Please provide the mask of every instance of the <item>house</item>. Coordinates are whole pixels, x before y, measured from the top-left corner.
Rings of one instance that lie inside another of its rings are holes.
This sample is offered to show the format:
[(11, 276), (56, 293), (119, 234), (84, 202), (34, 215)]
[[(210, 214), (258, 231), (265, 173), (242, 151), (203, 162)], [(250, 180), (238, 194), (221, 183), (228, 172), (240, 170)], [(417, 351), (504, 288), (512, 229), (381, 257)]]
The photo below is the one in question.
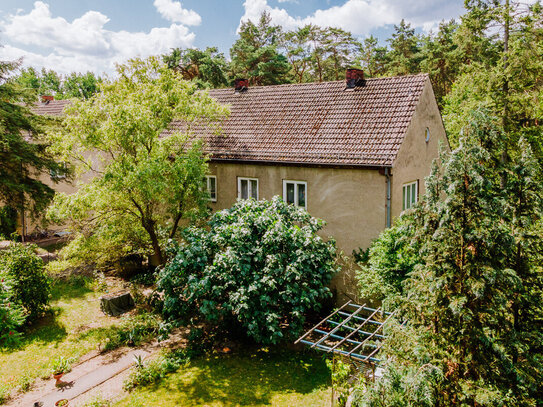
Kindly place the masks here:
[[(208, 91), (217, 101), (230, 106), (231, 115), (222, 125), (222, 134), (217, 134), (198, 126), (191, 128), (195, 135), (205, 139), (210, 158), (210, 174), (206, 181), (212, 197), (211, 208), (217, 210), (230, 207), (239, 198), (269, 199), (279, 194), (288, 202), (306, 208), (310, 214), (328, 222), (323, 234), (335, 237), (339, 248), (348, 254), (360, 248), (365, 249), (402, 211), (410, 208), (424, 192), (424, 178), (430, 173), (431, 163), (438, 156), (439, 144), (449, 145), (429, 77), (425, 74), (364, 80), (361, 70), (348, 70), (346, 81), (249, 87), (246, 81), (237, 81), (235, 89), (217, 89)], [(41, 114), (61, 114), (64, 101), (51, 101), (35, 110)], [(166, 133), (184, 129), (185, 123), (175, 122)], [(336, 281), (335, 287), (344, 292), (348, 283)]]

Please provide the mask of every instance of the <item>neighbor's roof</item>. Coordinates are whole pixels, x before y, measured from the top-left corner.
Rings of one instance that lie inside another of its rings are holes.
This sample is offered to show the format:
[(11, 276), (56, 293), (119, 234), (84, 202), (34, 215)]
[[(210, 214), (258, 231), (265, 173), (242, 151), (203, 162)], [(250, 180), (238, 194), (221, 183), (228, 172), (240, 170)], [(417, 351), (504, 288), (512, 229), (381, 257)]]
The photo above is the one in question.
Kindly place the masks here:
[(32, 111), (37, 114), (47, 116), (59, 116), (63, 114), (64, 107), (72, 103), (70, 100), (52, 100), (47, 102), (38, 102), (32, 107)]
[[(428, 76), (420, 75), (368, 79), (365, 86), (357, 88), (353, 91), (345, 91), (345, 81), (250, 87), (247, 91), (236, 94), (232, 88), (211, 90), (209, 94), (219, 102), (230, 105), (231, 115), (222, 125), (222, 134), (217, 135), (204, 127), (193, 127), (194, 134), (205, 138), (211, 159), (330, 165), (381, 166), (392, 166), (404, 138)], [(181, 129), (185, 127), (181, 121), (172, 124), (171, 130)]]

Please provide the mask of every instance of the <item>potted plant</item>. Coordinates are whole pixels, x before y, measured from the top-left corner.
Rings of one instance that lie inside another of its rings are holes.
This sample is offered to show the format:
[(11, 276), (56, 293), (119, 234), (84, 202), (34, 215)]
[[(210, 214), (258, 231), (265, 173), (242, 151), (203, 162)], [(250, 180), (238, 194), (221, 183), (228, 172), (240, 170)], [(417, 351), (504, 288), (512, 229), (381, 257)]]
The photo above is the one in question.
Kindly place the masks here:
[(56, 381), (57, 387), (61, 382), (61, 378), (63, 375), (71, 370), (71, 361), (67, 359), (62, 356), (60, 356), (54, 360), (51, 365), (51, 369), (52, 371), (53, 377)]
[(55, 404), (55, 406), (62, 407), (67, 407), (69, 404), (69, 400), (67, 399), (59, 399)]

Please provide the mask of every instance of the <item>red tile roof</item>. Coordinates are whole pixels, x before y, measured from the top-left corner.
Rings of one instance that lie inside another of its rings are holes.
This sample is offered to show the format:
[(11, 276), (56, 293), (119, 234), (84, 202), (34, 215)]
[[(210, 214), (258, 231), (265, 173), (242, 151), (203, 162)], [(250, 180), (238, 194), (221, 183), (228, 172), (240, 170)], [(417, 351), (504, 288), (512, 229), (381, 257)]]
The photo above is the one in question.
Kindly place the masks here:
[[(210, 95), (221, 103), (230, 105), (231, 115), (222, 125), (222, 134), (216, 135), (203, 127), (192, 127), (195, 135), (206, 138), (208, 152), (212, 154), (212, 159), (338, 165), (391, 166), (401, 145), (428, 76), (422, 75), (368, 79), (365, 86), (357, 88), (353, 91), (344, 91), (345, 81), (252, 87), (248, 91), (237, 94), (231, 89), (209, 90)], [(170, 131), (184, 128), (183, 122), (174, 122)]]
[[(353, 91), (345, 91), (345, 81), (250, 87), (246, 92), (236, 93), (232, 88), (209, 90), (210, 95), (221, 103), (230, 105), (231, 116), (222, 123), (222, 133), (218, 135), (204, 126), (191, 126), (196, 136), (204, 138), (212, 160), (256, 161), (326, 165), (391, 166), (397, 155), (427, 79), (428, 74), (368, 79), (365, 86), (357, 88)], [(54, 100), (46, 104), (40, 102), (34, 110), (37, 114), (59, 116), (70, 100)], [(177, 130), (184, 130), (184, 122), (174, 122), (165, 134)]]
[(40, 115), (49, 116), (58, 116), (62, 115), (65, 106), (72, 102), (69, 100), (52, 100), (45, 103), (42, 102), (36, 103), (32, 109), (33, 112)]

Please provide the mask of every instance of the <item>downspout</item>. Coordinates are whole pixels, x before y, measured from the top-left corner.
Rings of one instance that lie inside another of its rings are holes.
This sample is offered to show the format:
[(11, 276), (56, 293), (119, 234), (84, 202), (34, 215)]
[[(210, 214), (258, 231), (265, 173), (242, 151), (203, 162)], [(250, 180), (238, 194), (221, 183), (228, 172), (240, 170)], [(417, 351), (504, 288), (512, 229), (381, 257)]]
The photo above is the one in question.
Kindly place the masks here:
[(389, 167), (385, 167), (384, 172), (385, 172), (386, 180), (386, 226), (388, 229), (391, 225), (391, 180), (390, 169)]

